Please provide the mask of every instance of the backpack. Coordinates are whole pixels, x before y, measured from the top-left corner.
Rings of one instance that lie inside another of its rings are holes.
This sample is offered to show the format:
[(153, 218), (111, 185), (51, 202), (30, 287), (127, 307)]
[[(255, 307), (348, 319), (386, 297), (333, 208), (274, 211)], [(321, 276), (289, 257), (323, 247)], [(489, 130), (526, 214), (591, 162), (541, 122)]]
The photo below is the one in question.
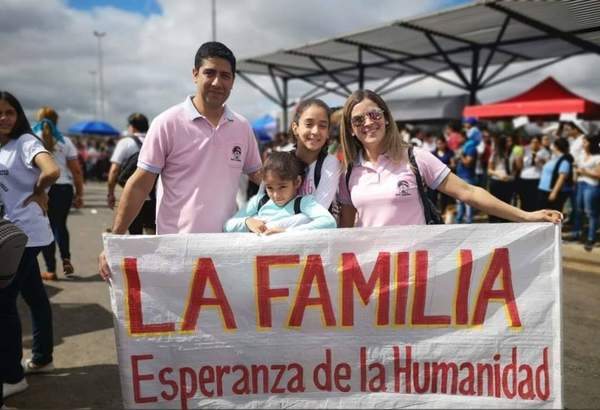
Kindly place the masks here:
[(0, 269), (0, 288), (5, 287), (11, 282), (17, 270), (28, 239), (27, 235), (13, 223), (4, 219), (0, 219), (0, 261), (2, 261), (2, 266)]
[[(295, 198), (294, 203), (294, 210), (295, 214), (300, 214), (301, 212), (301, 206), (300, 208), (302, 198), (303, 197), (299, 196)], [(259, 201), (257, 211), (257, 214), (260, 210), (269, 200), (270, 199), (267, 194), (264, 194)]]
[(133, 174), (137, 168), (137, 164), (139, 155), (142, 145), (142, 141), (138, 137), (134, 136), (130, 136), (135, 142), (138, 148), (138, 150), (124, 161), (122, 165), (119, 173), (117, 179), (117, 183), (122, 187), (124, 187), (127, 181)]

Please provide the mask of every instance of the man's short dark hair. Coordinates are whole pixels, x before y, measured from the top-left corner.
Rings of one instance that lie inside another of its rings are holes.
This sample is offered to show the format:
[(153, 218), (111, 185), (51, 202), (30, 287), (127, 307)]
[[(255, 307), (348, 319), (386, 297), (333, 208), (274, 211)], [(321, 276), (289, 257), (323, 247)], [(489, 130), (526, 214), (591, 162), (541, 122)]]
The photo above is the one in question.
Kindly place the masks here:
[(147, 132), (148, 128), (149, 128), (148, 121), (147, 117), (140, 113), (132, 113), (128, 118), (128, 124), (134, 128), (136, 130), (143, 133)]
[(209, 58), (220, 58), (224, 59), (230, 63), (231, 69), (233, 74), (235, 75), (236, 67), (236, 59), (232, 51), (226, 46), (222, 43), (218, 42), (206, 42), (200, 46), (195, 56), (194, 66), (197, 71), (202, 64), (202, 60)]

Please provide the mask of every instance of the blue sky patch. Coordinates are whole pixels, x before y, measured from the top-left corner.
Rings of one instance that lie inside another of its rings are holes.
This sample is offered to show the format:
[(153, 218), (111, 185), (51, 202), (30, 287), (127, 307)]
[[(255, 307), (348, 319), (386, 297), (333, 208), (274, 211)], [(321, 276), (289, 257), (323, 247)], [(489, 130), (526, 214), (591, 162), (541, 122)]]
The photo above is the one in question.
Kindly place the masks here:
[(153, 14), (162, 15), (162, 9), (156, 0), (67, 0), (68, 6), (72, 8), (85, 11), (89, 11), (97, 7), (111, 6), (128, 12), (137, 13), (145, 16), (149, 16)]

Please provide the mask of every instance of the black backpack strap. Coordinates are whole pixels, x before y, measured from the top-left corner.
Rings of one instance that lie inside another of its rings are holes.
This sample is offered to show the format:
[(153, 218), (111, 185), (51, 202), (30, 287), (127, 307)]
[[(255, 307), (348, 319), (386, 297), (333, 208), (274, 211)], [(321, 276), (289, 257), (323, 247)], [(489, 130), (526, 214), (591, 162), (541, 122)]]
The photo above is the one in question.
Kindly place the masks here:
[(349, 163), (346, 170), (345, 179), (346, 186), (347, 190), (350, 195), (349, 182), (353, 166), (353, 164), (351, 163)]
[(301, 202), (302, 198), (301, 196), (297, 196), (294, 202), (294, 210), (295, 214), (300, 214), (301, 212)]
[(408, 149), (409, 164), (416, 178), (420, 196), (424, 195), (426, 186), (425, 186), (423, 181), (422, 180), (416, 160), (414, 156), (413, 148), (411, 145)]
[(320, 151), (315, 166), (314, 176), (314, 180), (315, 188), (317, 188), (319, 184), (321, 177), (321, 172), (323, 164), (324, 161), (327, 156), (327, 153), (323, 151)]
[(141, 140), (136, 136), (134, 135), (129, 136), (134, 140), (139, 150), (141, 150), (142, 144), (143, 144)]
[(261, 198), (258, 203), (257, 212), (258, 213), (263, 206), (269, 201), (269, 198), (267, 194), (264, 194)]

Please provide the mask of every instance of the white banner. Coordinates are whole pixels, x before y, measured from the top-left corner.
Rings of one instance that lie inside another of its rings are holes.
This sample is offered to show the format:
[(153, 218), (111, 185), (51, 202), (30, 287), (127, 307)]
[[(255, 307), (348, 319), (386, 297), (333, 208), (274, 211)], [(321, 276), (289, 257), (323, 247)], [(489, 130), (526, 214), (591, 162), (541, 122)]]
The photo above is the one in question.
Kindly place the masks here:
[(196, 408), (200, 407), (295, 408), (562, 408), (560, 227), (549, 224), (506, 224), (416, 226), (293, 232), (264, 237), (248, 234), (204, 234), (131, 237), (104, 235), (104, 244), (113, 274), (111, 293), (124, 406), (128, 408)]

